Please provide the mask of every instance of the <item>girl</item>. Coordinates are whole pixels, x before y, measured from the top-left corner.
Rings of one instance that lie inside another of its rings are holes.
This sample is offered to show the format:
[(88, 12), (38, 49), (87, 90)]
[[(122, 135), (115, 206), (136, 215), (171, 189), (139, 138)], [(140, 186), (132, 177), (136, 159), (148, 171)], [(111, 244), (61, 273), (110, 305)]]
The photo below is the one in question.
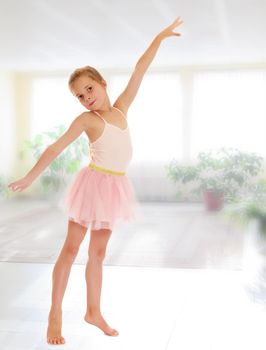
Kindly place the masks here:
[(21, 179), (12, 183), (8, 187), (14, 191), (21, 191), (29, 187), (32, 183), (68, 145), (85, 132), (90, 142), (91, 160), (89, 166), (81, 169), (65, 197), (65, 203), (69, 219), (67, 236), (53, 271), (52, 301), (48, 319), (47, 340), (48, 344), (64, 344), (65, 341), (61, 334), (62, 324), (62, 303), (71, 268), (83, 239), (90, 224), (91, 232), (89, 247), (89, 258), (85, 272), (87, 288), (87, 309), (84, 317), (85, 321), (98, 327), (108, 336), (118, 336), (118, 331), (110, 327), (101, 314), (100, 303), (102, 280), (102, 266), (108, 241), (112, 232), (115, 220), (132, 218), (136, 202), (134, 192), (131, 184), (125, 173), (132, 156), (132, 145), (126, 116), (128, 109), (136, 95), (144, 75), (152, 61), (163, 39), (173, 36), (180, 36), (180, 32), (175, 34), (174, 29), (182, 23), (181, 18), (177, 17), (173, 23), (158, 34), (136, 64), (135, 69), (126, 88), (112, 106), (106, 91), (107, 84), (98, 71), (91, 67), (79, 68), (72, 73), (69, 80), (69, 86), (71, 91), (89, 112), (84, 112), (74, 120), (67, 131), (54, 143), (48, 146), (32, 169)]

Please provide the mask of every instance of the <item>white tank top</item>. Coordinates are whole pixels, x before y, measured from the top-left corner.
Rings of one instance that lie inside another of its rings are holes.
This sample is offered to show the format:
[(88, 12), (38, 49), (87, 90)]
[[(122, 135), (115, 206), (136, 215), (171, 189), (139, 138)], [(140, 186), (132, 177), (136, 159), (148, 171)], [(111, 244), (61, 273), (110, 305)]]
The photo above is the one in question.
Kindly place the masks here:
[[(95, 141), (89, 143), (90, 147), (91, 162), (97, 166), (100, 167), (117, 172), (125, 172), (129, 164), (133, 154), (133, 151), (130, 133), (127, 121), (127, 128), (123, 129), (110, 123), (103, 119), (99, 113), (95, 111), (92, 111), (97, 115), (104, 121), (104, 129), (100, 137)], [(120, 110), (116, 108), (123, 116), (126, 119), (124, 115)]]

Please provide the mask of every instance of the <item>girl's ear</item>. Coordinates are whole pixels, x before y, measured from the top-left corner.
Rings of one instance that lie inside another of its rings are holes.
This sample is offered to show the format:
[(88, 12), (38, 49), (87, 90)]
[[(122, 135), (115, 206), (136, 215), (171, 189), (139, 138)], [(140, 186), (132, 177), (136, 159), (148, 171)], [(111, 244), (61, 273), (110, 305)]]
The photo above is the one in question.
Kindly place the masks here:
[(102, 83), (104, 87), (107, 87), (107, 82), (104, 80), (102, 80)]

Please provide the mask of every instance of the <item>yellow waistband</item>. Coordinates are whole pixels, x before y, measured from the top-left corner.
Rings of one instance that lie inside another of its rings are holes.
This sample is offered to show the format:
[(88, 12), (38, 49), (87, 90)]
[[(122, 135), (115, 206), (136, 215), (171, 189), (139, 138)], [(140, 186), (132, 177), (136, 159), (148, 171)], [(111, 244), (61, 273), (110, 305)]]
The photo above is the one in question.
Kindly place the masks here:
[(114, 175), (121, 176), (125, 175), (125, 172), (118, 172), (103, 168), (99, 167), (92, 163), (91, 162), (88, 166), (93, 169), (99, 171), (110, 174)]

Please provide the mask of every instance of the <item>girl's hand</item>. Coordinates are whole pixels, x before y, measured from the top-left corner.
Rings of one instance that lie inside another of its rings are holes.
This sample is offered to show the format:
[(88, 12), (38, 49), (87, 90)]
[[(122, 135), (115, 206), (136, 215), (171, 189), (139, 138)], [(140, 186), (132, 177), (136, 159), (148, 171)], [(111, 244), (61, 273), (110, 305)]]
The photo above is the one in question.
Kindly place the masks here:
[(26, 177), (23, 178), (19, 180), (9, 184), (8, 186), (12, 191), (16, 192), (16, 191), (20, 192), (28, 187), (32, 184), (32, 181)]
[(161, 32), (160, 32), (159, 36), (163, 39), (164, 39), (171, 36), (180, 36), (181, 34), (182, 33), (178, 33), (174, 32), (174, 29), (182, 24), (183, 22), (180, 16), (178, 16), (172, 24), (166, 28)]

